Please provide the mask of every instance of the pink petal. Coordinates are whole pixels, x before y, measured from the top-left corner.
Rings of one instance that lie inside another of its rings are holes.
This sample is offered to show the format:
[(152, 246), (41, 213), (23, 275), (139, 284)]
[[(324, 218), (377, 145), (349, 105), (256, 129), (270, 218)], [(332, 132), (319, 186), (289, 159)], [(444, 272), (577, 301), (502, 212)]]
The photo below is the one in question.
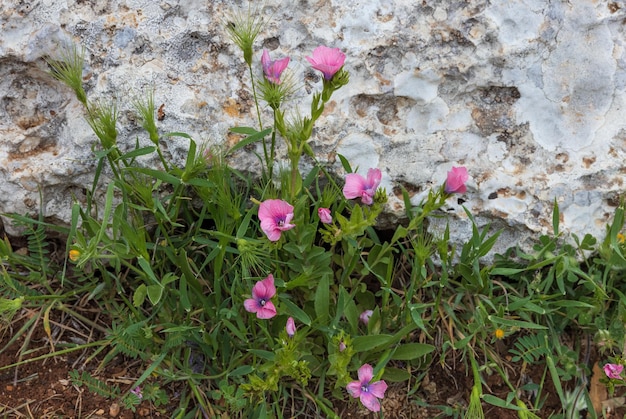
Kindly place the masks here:
[(262, 305), (256, 313), (258, 319), (269, 319), (275, 316), (276, 316), (277, 312), (275, 307), (271, 301), (267, 301), (263, 307)]
[(329, 224), (332, 223), (332, 218), (331, 214), (330, 209), (326, 208), (318, 208), (318, 218), (319, 216), (321, 222), (325, 224)]
[(356, 173), (353, 173), (346, 175), (345, 186), (344, 184), (343, 193), (345, 198), (348, 199), (360, 198), (366, 188), (366, 180), (360, 175)]
[(289, 317), (287, 320), (286, 325), (286, 331), (288, 335), (288, 336), (292, 337), (295, 335), (296, 331), (295, 321), (294, 321), (293, 317)]
[(244, 302), (244, 307), (246, 311), (253, 313), (257, 313), (257, 312), (261, 307), (257, 301), (258, 300), (252, 299), (246, 299)]
[(370, 393), (366, 392), (362, 392), (360, 396), (360, 400), (361, 402), (367, 409), (371, 411), (376, 412), (380, 411), (380, 404), (378, 400), (375, 396)]
[(273, 221), (269, 220), (261, 220), (261, 229), (266, 235), (270, 241), (276, 241), (280, 239), (281, 235), (281, 231)]
[(270, 274), (263, 280), (259, 282), (262, 283), (265, 288), (266, 292), (264, 295), (264, 299), (268, 300), (272, 298), (276, 293), (276, 290), (274, 282), (274, 278), (272, 274)]
[(359, 316), (359, 318), (366, 326), (369, 322), (370, 317), (373, 315), (373, 310), (364, 310)]
[(271, 59), (268, 51), (266, 50), (268, 49), (264, 49), (261, 57), (261, 61), (264, 72), (267, 72), (267, 70), (271, 65)]
[(361, 200), (361, 201), (363, 204), (370, 205), (373, 203), (373, 194), (369, 193), (366, 191), (362, 193)]
[(345, 61), (345, 54), (343, 54), (339, 48), (331, 48), (324, 46), (318, 46), (313, 52), (313, 57), (306, 57), (313, 67), (323, 73), (326, 80), (331, 79), (334, 75), (343, 65)]
[(273, 70), (277, 73), (279, 77), (286, 68), (290, 62), (290, 58), (289, 57), (285, 57), (285, 58), (275, 61), (274, 64)]
[(372, 366), (368, 364), (365, 364), (359, 368), (358, 373), (359, 381), (362, 383), (369, 383), (371, 380), (373, 376), (373, 370)]
[(387, 385), (385, 381), (381, 380), (376, 382), (369, 385), (369, 392), (375, 396), (376, 397), (380, 399), (384, 398), (384, 394), (387, 388)]
[[(288, 223), (293, 217), (293, 206), (284, 201), (277, 199), (270, 199), (261, 203), (259, 207), (258, 216), (261, 221), (261, 228), (270, 241), (277, 241), (281, 235), (281, 231), (288, 230), (296, 226)], [(283, 226), (278, 226), (278, 221), (283, 221)]]
[(265, 284), (262, 283), (262, 281), (257, 281), (253, 287), (252, 290), (252, 295), (253, 299), (257, 300), (266, 299), (266, 288)]
[(446, 193), (462, 193), (466, 192), (466, 188), (465, 183), (469, 177), (466, 167), (453, 167), (447, 174), (447, 178), (445, 188)]
[(350, 395), (355, 398), (360, 397), (361, 393), (361, 383), (358, 381), (351, 381), (346, 387), (347, 390)]
[(369, 169), (367, 175), (367, 182), (370, 188), (374, 190), (375, 191), (378, 187), (381, 181), (382, 175), (380, 169), (376, 168), (374, 169)]

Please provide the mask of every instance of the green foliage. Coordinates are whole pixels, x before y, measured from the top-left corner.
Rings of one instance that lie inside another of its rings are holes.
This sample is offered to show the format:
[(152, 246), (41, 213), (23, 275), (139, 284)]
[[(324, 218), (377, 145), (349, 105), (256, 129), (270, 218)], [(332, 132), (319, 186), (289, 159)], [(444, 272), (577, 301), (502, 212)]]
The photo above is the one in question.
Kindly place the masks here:
[[(559, 335), (574, 330), (595, 340), (601, 353), (622, 363), (626, 316), (626, 246), (623, 242), (624, 205), (620, 205), (602, 243), (589, 235), (568, 237), (559, 229), (560, 211), (555, 200), (551, 235), (542, 235), (532, 250), (513, 249), (486, 262), (501, 234), (489, 225), (480, 225), (467, 208), (464, 213), (471, 226), (471, 238), (457, 247), (450, 244), (456, 232), (447, 226), (438, 236), (427, 225), (432, 217), (443, 217), (450, 198), (444, 183), (428, 192), (418, 204), (402, 189), (406, 219), (390, 233), (375, 229), (388, 195), (379, 187), (370, 205), (343, 197), (343, 181), (330, 174), (314, 153), (309, 141), (331, 97), (350, 80), (347, 70), (341, 69), (313, 95), (309, 115), (284, 116), (293, 84), (275, 85), (254, 81), (252, 62), (255, 40), (263, 26), (263, 18), (249, 13), (234, 16), (227, 28), (249, 67), (259, 127), (233, 127), (230, 132), (243, 136), (231, 149), (205, 148), (184, 132), (161, 133), (156, 121), (153, 91), (133, 102), (149, 146), (119, 138), (117, 104), (89, 101), (82, 85), (83, 56), (76, 50), (50, 64), (52, 75), (72, 87), (85, 107), (85, 115), (97, 140), (93, 148), (97, 164), (86, 204), (73, 203), (71, 227), (57, 228), (39, 220), (13, 214), (27, 240), (27, 254), (14, 252), (8, 240), (0, 240), (0, 314), (7, 323), (23, 307), (39, 311), (48, 330), (50, 312), (59, 311), (78, 318), (106, 335), (93, 356), (104, 353), (100, 369), (118, 355), (141, 361), (143, 372), (138, 381), (143, 399), (84, 373), (72, 372), (73, 382), (105, 397), (122, 400), (131, 409), (144, 399), (158, 405), (166, 403), (166, 385), (183, 383), (177, 417), (230, 414), (239, 417), (279, 417), (292, 408), (336, 418), (335, 402), (349, 400), (345, 389), (363, 363), (373, 364), (376, 378), (406, 383), (414, 394), (431, 365), (462, 362), (473, 371), (474, 384), (465, 413), (461, 408), (441, 407), (443, 413), (458, 417), (484, 417), (483, 403), (518, 411), (521, 418), (533, 418), (536, 406), (523, 402), (505, 372), (497, 347), (499, 339), (508, 339), (513, 363), (543, 365), (565, 407), (570, 402), (561, 382), (574, 380), (582, 369), (580, 347), (559, 341)], [(285, 229), (278, 240), (270, 241), (259, 224), (258, 205), (272, 198), (293, 205), (293, 229)], [(256, 283), (272, 273), (277, 293), (271, 298), (278, 315), (263, 320), (243, 308)], [(227, 161), (257, 146), (263, 174), (254, 180), (229, 166)], [(483, 375), (497, 372), (511, 390), (506, 399), (483, 393)], [(71, 309), (86, 300), (111, 317), (105, 329)], [(163, 142), (172, 137), (188, 141), (186, 161), (179, 163), (165, 156)], [(65, 252), (72, 262), (55, 263), (48, 234), (52, 229), (69, 240)], [(284, 147), (289, 165), (275, 166), (278, 147)], [(288, 336), (284, 326), (290, 316), (299, 327), (294, 336)], [(333, 221), (323, 224), (317, 210), (329, 208)], [(261, 113), (256, 87), (269, 107), (267, 115)], [(347, 158), (338, 156), (345, 173), (354, 172)], [(157, 161), (156, 169), (138, 161)], [(312, 168), (306, 173), (300, 172), (305, 163)], [(372, 311), (367, 323), (360, 315)]]

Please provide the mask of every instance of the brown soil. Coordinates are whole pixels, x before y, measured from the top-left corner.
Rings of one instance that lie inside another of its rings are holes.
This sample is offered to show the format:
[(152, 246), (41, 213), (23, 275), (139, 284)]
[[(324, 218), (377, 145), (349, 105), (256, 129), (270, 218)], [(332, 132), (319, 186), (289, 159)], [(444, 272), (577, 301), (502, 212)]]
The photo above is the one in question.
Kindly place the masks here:
[[(27, 363), (0, 371), (0, 416), (7, 418), (118, 418), (124, 419), (139, 418), (167, 418), (173, 410), (168, 408), (151, 406), (148, 402), (143, 402), (132, 411), (121, 406), (119, 400), (112, 400), (90, 393), (87, 388), (74, 386), (69, 374), (74, 370), (85, 370), (92, 373), (98, 369), (97, 361), (87, 361), (94, 349), (90, 348), (83, 352), (75, 352)], [(138, 368), (141, 364), (119, 357), (106, 365), (95, 377), (111, 385), (118, 385), (122, 391), (127, 391), (141, 373)], [(16, 363), (20, 360), (19, 355), (28, 333), (24, 333), (6, 349), (7, 344), (18, 331), (30, 313), (23, 313), (24, 317), (2, 329), (0, 348), (5, 348), (0, 354), (0, 368)], [(43, 326), (39, 325), (30, 337), (28, 346), (21, 360), (34, 358), (51, 353), (51, 347)], [(54, 344), (59, 346), (66, 340), (70, 342), (84, 338), (83, 334), (67, 332)]]
[[(144, 400), (134, 412), (122, 407), (119, 400), (112, 400), (90, 393), (87, 388), (73, 385), (69, 375), (71, 371), (84, 369), (92, 374), (98, 369), (98, 361), (87, 361), (94, 348), (85, 353), (73, 353), (28, 363), (0, 371), (0, 416), (11, 418), (170, 418), (177, 405), (176, 392), (169, 388), (170, 405), (157, 407)], [(471, 371), (467, 371), (460, 360), (449, 360), (443, 365), (434, 362), (420, 383), (391, 383), (382, 404), (385, 418), (419, 419), (452, 417), (450, 413), (445, 413), (442, 407), (457, 408), (457, 412), (462, 412), (467, 406), (473, 383)], [(97, 374), (97, 378), (119, 386), (122, 391), (127, 391), (142, 373), (140, 363), (118, 357)], [(0, 368), (17, 362), (20, 350), (27, 336), (22, 336), (7, 348), (5, 346), (30, 314), (22, 313), (22, 318), (3, 328), (0, 343)], [(507, 364), (503, 356), (505, 370), (514, 386), (519, 389), (528, 382), (541, 383), (544, 372), (544, 365), (529, 366), (524, 372), (520, 365)], [(541, 397), (545, 398), (542, 408), (536, 415), (543, 419), (561, 411), (561, 405), (549, 377), (545, 378)], [(51, 349), (43, 326), (39, 325), (30, 338), (29, 351), (22, 359), (34, 358), (50, 353)], [(510, 391), (494, 370), (490, 375), (485, 370), (486, 382), (482, 392), (504, 399)], [(337, 413), (342, 418), (377, 418), (378, 416), (364, 410), (355, 399), (337, 407)], [(516, 412), (483, 403), (485, 418), (513, 419), (518, 417)], [(591, 377), (591, 386), (597, 386), (600, 390), (598, 403), (605, 401), (609, 397), (601, 391), (605, 385), (598, 382), (602, 371), (596, 368), (596, 375)], [(54, 342), (71, 341), (80, 338), (84, 334), (66, 330), (62, 338)], [(624, 415), (625, 409), (618, 403), (617, 408), (605, 415), (605, 419), (615, 419)], [(532, 393), (519, 391), (518, 395), (528, 406)], [(565, 390), (571, 389), (571, 383), (564, 383)], [(502, 342), (503, 350), (506, 344)]]

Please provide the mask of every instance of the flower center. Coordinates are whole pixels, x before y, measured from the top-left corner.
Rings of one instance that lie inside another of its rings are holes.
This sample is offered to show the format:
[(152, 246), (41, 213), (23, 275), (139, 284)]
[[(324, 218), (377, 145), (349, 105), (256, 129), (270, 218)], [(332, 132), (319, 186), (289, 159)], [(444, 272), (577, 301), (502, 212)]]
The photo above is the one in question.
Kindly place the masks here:
[(283, 227), (285, 222), (284, 220), (279, 220), (277, 223), (277, 224), (279, 227)]
[(266, 305), (266, 301), (265, 299), (261, 299), (260, 298), (259, 303), (261, 306), (265, 306)]
[(362, 384), (361, 387), (361, 392), (367, 392), (365, 393), (369, 392), (369, 388), (368, 384)]

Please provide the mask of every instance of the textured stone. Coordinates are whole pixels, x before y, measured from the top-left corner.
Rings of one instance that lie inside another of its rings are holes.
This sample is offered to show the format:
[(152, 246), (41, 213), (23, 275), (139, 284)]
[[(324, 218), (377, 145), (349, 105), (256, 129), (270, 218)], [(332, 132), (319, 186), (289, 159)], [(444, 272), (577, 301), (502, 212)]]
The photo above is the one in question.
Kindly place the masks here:
[[(465, 238), (471, 231), (460, 201), (483, 223), (505, 228), (498, 250), (533, 238), (550, 230), (553, 199), (560, 205), (564, 230), (602, 235), (622, 191), (626, 140), (626, 120), (622, 115), (626, 102), (625, 8), (622, 2), (547, 2), (543, 0), (473, 1), (431, 0), (313, 1), (286, 2), (266, 0), (260, 12), (272, 17), (257, 43), (257, 58), (262, 47), (272, 50), (272, 57), (291, 55), (289, 70), (303, 88), (290, 105), (306, 111), (312, 91), (320, 89), (321, 80), (304, 59), (319, 43), (343, 49), (352, 82), (334, 96), (313, 134), (312, 145), (321, 158), (341, 174), (337, 153), (344, 155), (363, 172), (373, 165), (383, 170), (383, 184), (390, 193), (388, 224), (403, 212), (399, 185), (405, 186), (417, 204), (431, 187), (441, 183), (452, 165), (466, 165), (471, 176), (468, 192), (461, 200), (451, 199), (449, 209), (455, 238)], [(72, 194), (80, 199), (93, 174), (92, 135), (71, 92), (46, 74), (45, 55), (54, 55), (62, 44), (72, 41), (86, 47), (85, 82), (90, 98), (117, 98), (120, 111), (120, 145), (130, 148), (137, 137), (146, 144), (129, 99), (153, 88), (157, 105), (163, 104), (165, 119), (159, 123), (162, 131), (186, 131), (203, 144), (230, 144), (237, 139), (226, 134), (230, 126), (255, 124), (246, 65), (224, 31), (232, 1), (170, 0), (44, 0), (36, 1), (0, 0), (0, 212), (32, 213), (42, 206), (47, 217), (68, 221)], [(187, 147), (185, 139), (171, 138), (163, 141), (170, 156), (182, 163)], [(240, 154), (232, 163), (242, 168), (259, 167), (252, 154)]]

